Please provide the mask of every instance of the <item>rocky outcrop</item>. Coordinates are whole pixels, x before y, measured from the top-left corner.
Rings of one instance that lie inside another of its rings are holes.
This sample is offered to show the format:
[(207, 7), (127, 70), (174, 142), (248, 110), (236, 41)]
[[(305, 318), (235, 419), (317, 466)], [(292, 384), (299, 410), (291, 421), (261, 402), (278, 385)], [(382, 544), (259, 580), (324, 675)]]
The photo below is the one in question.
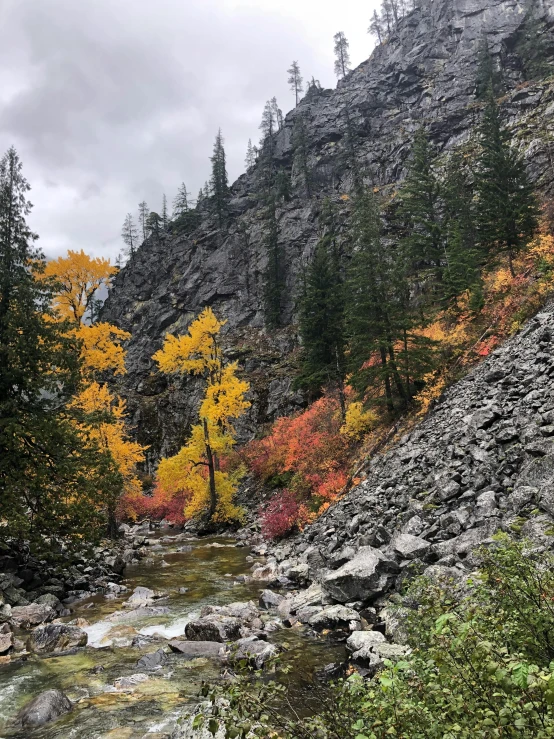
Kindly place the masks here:
[[(551, 80), (522, 85), (522, 65), (517, 52), (517, 37), (525, 17), (526, 5), (519, 0), (438, 0), (424, 3), (402, 20), (390, 38), (333, 90), (312, 90), (287, 117), (275, 140), (276, 165), (291, 174), (292, 199), (279, 205), (277, 216), (286, 282), (282, 307), (283, 328), (269, 335), (264, 331), (263, 294), (267, 256), (264, 245), (259, 167), (254, 167), (232, 185), (228, 225), (221, 231), (208, 203), (201, 205), (200, 222), (180, 231), (175, 228), (147, 241), (118, 275), (103, 312), (103, 318), (133, 333), (128, 348), (128, 372), (119, 388), (128, 400), (132, 423), (141, 441), (149, 446), (147, 468), (152, 472), (161, 454), (174, 453), (188, 424), (194, 420), (199, 400), (199, 386), (195, 379), (168, 379), (157, 374), (150, 356), (159, 348), (166, 332), (182, 333), (202, 308), (209, 304), (226, 323), (224, 340), (229, 355), (239, 360), (251, 385), (252, 407), (239, 426), (240, 440), (249, 439), (260, 425), (298, 408), (303, 399), (291, 389), (297, 343), (294, 314), (299, 277), (318, 240), (318, 220), (323, 196), (331, 197), (340, 209), (339, 222), (348, 210), (347, 196), (353, 185), (353, 155), (366, 180), (385, 193), (392, 192), (404, 175), (414, 131), (424, 124), (437, 150), (446, 153), (472, 136), (482, 106), (475, 97), (479, 42), (485, 34), (495, 59), (502, 63), (506, 92), (502, 104), (503, 115), (527, 160), (531, 177), (543, 191), (553, 193), (551, 142), (553, 132), (554, 90)], [(300, 115), (305, 120), (313, 185), (313, 197), (307, 198), (294, 158), (292, 130)], [(537, 12), (552, 29), (554, 18), (553, 0), (536, 0)], [(554, 43), (549, 51), (554, 58)]]
[(88, 639), (87, 633), (77, 626), (72, 626), (64, 624), (50, 624), (34, 629), (29, 638), (28, 643), (28, 647), (29, 651), (37, 653), (58, 653), (77, 648), (86, 646)]
[[(294, 540), (273, 548), (272, 567), (282, 578), (306, 565), (313, 585), (294, 599), (285, 599), (291, 613), (306, 605), (359, 600), (357, 607), (371, 605), (383, 610), (388, 593), (399, 590), (408, 577), (423, 572), (433, 578), (459, 579), (476, 567), (475, 549), (499, 531), (514, 532), (530, 538), (539, 547), (552, 548), (554, 542), (554, 307), (551, 302), (517, 334), (444, 394), (428, 417), (385, 453), (371, 460), (367, 478)], [(397, 627), (393, 612), (380, 611), (391, 634)]]

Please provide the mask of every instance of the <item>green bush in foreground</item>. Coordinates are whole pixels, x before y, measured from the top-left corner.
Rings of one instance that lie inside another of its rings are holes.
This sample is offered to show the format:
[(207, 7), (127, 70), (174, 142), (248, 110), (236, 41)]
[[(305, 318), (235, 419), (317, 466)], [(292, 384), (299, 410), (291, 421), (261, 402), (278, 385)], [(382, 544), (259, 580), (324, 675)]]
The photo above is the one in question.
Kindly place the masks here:
[(385, 663), (385, 668), (368, 682), (356, 675), (329, 687), (312, 684), (297, 699), (282, 682), (263, 682), (262, 678), (236, 680), (231, 686), (204, 689), (212, 704), (194, 720), (195, 726), (203, 725), (212, 735), (223, 726), (229, 739), (248, 736), (311, 739), (386, 739), (393, 736), (405, 739), (469, 739), (501, 737), (543, 738), (554, 737), (554, 556), (533, 549), (530, 543), (513, 542), (503, 534), (490, 549), (482, 549), (480, 570), (471, 581), (461, 584), (416, 580), (403, 600), (412, 654), (402, 661)]

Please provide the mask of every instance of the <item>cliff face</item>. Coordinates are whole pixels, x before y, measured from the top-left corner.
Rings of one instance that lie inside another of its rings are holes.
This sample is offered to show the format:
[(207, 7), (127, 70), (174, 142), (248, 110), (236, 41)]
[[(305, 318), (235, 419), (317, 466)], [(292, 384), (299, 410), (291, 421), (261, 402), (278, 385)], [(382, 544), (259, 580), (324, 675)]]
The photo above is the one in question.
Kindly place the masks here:
[[(447, 152), (470, 137), (479, 119), (481, 106), (475, 99), (478, 47), (484, 33), (492, 53), (502, 64), (506, 94), (501, 108), (527, 158), (530, 176), (544, 192), (552, 194), (554, 187), (554, 83), (547, 81), (522, 84), (521, 64), (516, 45), (528, 5), (514, 0), (437, 0), (414, 11), (401, 21), (394, 35), (332, 90), (313, 90), (287, 117), (275, 140), (275, 163), (291, 172), (292, 199), (278, 208), (279, 240), (283, 250), (286, 286), (283, 303), (283, 328), (268, 335), (263, 328), (263, 274), (267, 263), (261, 202), (257, 196), (260, 173), (256, 166), (233, 184), (228, 225), (221, 231), (207, 205), (202, 206), (200, 223), (186, 233), (163, 232), (158, 239), (148, 239), (117, 277), (103, 311), (103, 318), (133, 333), (128, 349), (128, 373), (119, 389), (128, 400), (131, 418), (139, 439), (150, 446), (148, 466), (152, 469), (160, 455), (175, 452), (196, 410), (199, 398), (196, 382), (186, 379), (171, 382), (155, 373), (151, 356), (160, 346), (166, 332), (181, 333), (206, 304), (227, 320), (225, 339), (229, 353), (240, 360), (251, 386), (252, 408), (239, 429), (243, 440), (251, 437), (259, 426), (301, 406), (302, 397), (292, 389), (293, 368), (298, 341), (294, 323), (295, 298), (303, 265), (309, 260), (318, 238), (318, 218), (323, 197), (328, 196), (342, 204), (341, 196), (353, 190), (353, 156), (366, 181), (388, 193), (403, 178), (414, 132), (424, 124), (438, 151)], [(314, 190), (311, 198), (306, 197), (294, 158), (292, 132), (297, 116), (304, 116)], [(554, 58), (554, 2), (538, 0), (534, 14), (547, 22), (550, 58)]]

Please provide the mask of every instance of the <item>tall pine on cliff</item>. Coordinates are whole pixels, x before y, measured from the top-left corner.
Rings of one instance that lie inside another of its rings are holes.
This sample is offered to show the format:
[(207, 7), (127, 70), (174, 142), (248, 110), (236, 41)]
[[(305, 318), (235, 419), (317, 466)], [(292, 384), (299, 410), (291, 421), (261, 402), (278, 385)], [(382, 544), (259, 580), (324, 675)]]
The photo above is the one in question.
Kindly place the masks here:
[(78, 435), (72, 418), (66, 409), (66, 404), (75, 390), (79, 379), (80, 346), (69, 333), (67, 322), (56, 320), (51, 307), (53, 285), (39, 278), (44, 271), (45, 259), (34, 243), (36, 237), (25, 222), (31, 206), (27, 199), (28, 186), (16, 151), (12, 147), (0, 162), (0, 521), (0, 541), (28, 541), (32, 550), (46, 551), (53, 555), (60, 542), (82, 541), (103, 533), (104, 520), (99, 512), (105, 499), (117, 495), (123, 483), (110, 456)]
[(478, 197), (477, 217), (479, 237), (482, 248), (491, 255), (506, 253), (511, 274), (515, 277), (513, 261), (518, 252), (528, 243), (538, 226), (539, 209), (534, 190), (527, 176), (523, 159), (511, 144), (509, 132), (502, 126), (499, 109), (491, 89), (489, 93), (480, 129), (481, 150), (477, 163), (476, 181)]
[(323, 388), (327, 387), (338, 390), (343, 416), (345, 409), (344, 393), (345, 367), (344, 293), (335, 228), (335, 215), (331, 203), (326, 201), (322, 215), (325, 232), (317, 244), (314, 257), (306, 272), (304, 287), (299, 303), (299, 325), (302, 342), (301, 369), (295, 386), (307, 389), (313, 396), (319, 394)]
[(212, 168), (212, 173), (210, 183), (210, 190), (213, 197), (216, 211), (220, 228), (222, 227), (227, 213), (227, 208), (229, 197), (229, 192), (228, 177), (226, 167), (226, 157), (224, 147), (224, 142), (221, 129), (219, 129), (214, 145), (213, 154), (211, 158)]

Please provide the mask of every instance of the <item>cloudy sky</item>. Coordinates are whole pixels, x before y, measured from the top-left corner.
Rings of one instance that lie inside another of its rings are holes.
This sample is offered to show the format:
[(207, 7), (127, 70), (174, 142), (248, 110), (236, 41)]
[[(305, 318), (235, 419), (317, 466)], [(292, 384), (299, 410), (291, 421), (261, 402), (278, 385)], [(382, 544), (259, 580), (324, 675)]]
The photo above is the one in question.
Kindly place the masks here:
[(275, 95), (285, 113), (295, 101), (288, 87), (286, 70), (296, 58), (306, 79), (314, 75), (327, 88), (337, 83), (333, 73), (333, 34), (342, 29), (349, 40), (353, 65), (368, 57), (373, 43), (366, 31), (376, 0), (192, 0), (0, 0), (0, 26), (4, 31), (0, 48), (0, 150), (16, 145), (32, 188), (33, 213), (30, 225), (40, 234), (42, 249), (52, 257), (74, 248), (114, 258), (121, 248), (120, 230), (126, 212), (135, 214), (137, 203), (145, 198), (152, 210), (159, 210), (163, 191), (171, 201), (179, 184), (184, 180), (194, 196), (208, 177), (213, 140), (219, 126), (223, 129), (231, 182), (242, 172), (247, 139), (257, 140), (259, 122), (265, 101)]

